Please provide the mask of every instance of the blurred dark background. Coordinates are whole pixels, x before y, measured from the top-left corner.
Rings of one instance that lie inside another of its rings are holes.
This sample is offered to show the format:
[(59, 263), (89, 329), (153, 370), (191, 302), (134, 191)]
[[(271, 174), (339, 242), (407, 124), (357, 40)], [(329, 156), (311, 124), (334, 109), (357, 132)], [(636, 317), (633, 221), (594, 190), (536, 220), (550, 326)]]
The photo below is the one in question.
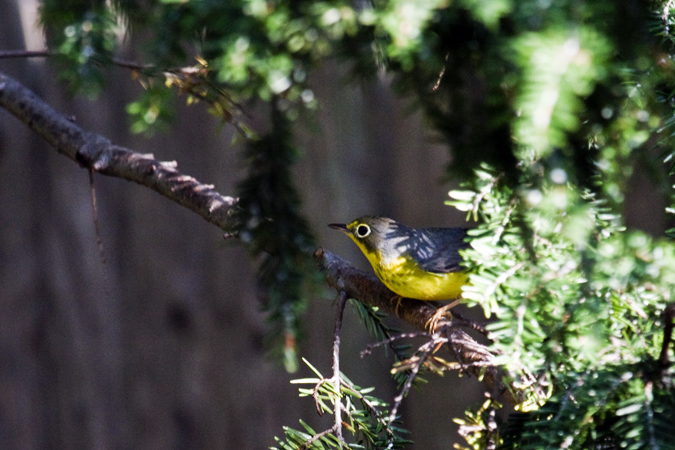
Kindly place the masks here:
[[(95, 179), (106, 264), (101, 263), (93, 221), (88, 172), (60, 155), (5, 110), (0, 110), (0, 440), (4, 449), (126, 448), (143, 449), (259, 449), (274, 445), (273, 435), (282, 436), (282, 425), (296, 426), (300, 417), (318, 430), (331, 425), (331, 418), (317, 418), (312, 399), (299, 399), (291, 379), (312, 374), (304, 365), (298, 374), (289, 374), (269, 355), (263, 342), (267, 326), (257, 298), (253, 265), (241, 245), (222, 239), (222, 232), (187, 210), (136, 184), (97, 175)], [(462, 226), (464, 215), (443, 204), (452, 185), (440, 183), (449, 157), (448, 149), (435, 145), (420, 113), (408, 113), (409, 103), (393, 95), (386, 77), (367, 85), (347, 84), (344, 68), (334, 61), (313, 75), (313, 88), (322, 108), (295, 135), (306, 156), (297, 167), (297, 179), (318, 243), (366, 269), (368, 263), (353, 244), (324, 225), (347, 221), (366, 213), (387, 215), (412, 226)], [(167, 160), (177, 160), (180, 170), (228, 195), (241, 175), (237, 157), (241, 148), (232, 145), (232, 130), (223, 128), (199, 105), (179, 108), (178, 119), (172, 132), (149, 139), (130, 134), (125, 106), (141, 88), (125, 70), (112, 71), (106, 93), (95, 100), (67, 97), (50, 64), (42, 59), (0, 60), (0, 69), (24, 83), (63, 114), (74, 117), (80, 127), (102, 134), (114, 143)], [(467, 403), (481, 404), (483, 388), (477, 381), (448, 374), (443, 378), (428, 376), (429, 384), (410, 394), (401, 411), (416, 449), (449, 449), (457, 439), (456, 426), (445, 417), (461, 417)], [(358, 355), (371, 340), (348, 307), (343, 332), (342, 369), (356, 384), (390, 387), (373, 394), (390, 401), (397, 392), (389, 374), (391, 359), (378, 352), (363, 360)], [(304, 318), (305, 337), (298, 353), (326, 374), (330, 372), (335, 293), (326, 289), (324, 296), (317, 295)], [(0, 49), (42, 49), (33, 0), (0, 1)], [(626, 221), (631, 225), (659, 235), (665, 227), (665, 216), (642, 213), (664, 209), (653, 206), (661, 200), (643, 173), (637, 172)], [(125, 56), (134, 60), (132, 45)]]

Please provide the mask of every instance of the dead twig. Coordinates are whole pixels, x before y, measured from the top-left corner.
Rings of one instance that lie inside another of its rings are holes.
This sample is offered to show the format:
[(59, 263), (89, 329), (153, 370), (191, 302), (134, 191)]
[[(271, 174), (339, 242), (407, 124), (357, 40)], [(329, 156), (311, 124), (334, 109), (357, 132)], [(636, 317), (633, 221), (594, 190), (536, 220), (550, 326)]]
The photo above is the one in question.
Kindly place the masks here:
[(436, 91), (440, 86), (441, 81), (445, 73), (447, 64), (449, 58), (450, 52), (447, 52), (444, 59), (444, 64), (440, 72), (436, 82), (432, 89), (432, 91)]
[(394, 402), (388, 418), (388, 423), (390, 427), (396, 417), (396, 414), (401, 404), (403, 399), (408, 392), (414, 379), (417, 375), (422, 366), (437, 344), (439, 339), (442, 339), (439, 332), (433, 334), (431, 340), (419, 348), (420, 354), (416, 357), (418, 358), (413, 366), (410, 370), (410, 373), (399, 394), (394, 398)]
[(371, 354), (374, 349), (386, 345), (388, 345), (395, 341), (403, 339), (414, 338), (424, 336), (430, 336), (428, 332), (415, 332), (411, 333), (404, 333), (398, 334), (389, 338), (369, 345), (360, 353), (360, 357), (363, 358)]
[(93, 219), (99, 254), (103, 271), (104, 294), (110, 295), (111, 291), (110, 283), (106, 271), (107, 262), (100, 228), (100, 223), (98, 215), (98, 208), (94, 180), (94, 172), (90, 167), (89, 172), (90, 190), (91, 194), (92, 210)]

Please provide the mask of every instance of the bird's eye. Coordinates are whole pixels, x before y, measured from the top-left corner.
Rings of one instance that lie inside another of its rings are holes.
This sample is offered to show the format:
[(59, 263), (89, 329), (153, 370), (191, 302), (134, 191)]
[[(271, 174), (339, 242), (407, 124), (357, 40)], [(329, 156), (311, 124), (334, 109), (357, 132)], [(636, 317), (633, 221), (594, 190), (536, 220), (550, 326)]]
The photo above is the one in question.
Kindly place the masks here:
[(364, 224), (359, 224), (361, 225), (358, 225), (355, 231), (356, 236), (360, 238), (364, 238), (368, 236), (370, 234), (371, 230), (369, 226)]

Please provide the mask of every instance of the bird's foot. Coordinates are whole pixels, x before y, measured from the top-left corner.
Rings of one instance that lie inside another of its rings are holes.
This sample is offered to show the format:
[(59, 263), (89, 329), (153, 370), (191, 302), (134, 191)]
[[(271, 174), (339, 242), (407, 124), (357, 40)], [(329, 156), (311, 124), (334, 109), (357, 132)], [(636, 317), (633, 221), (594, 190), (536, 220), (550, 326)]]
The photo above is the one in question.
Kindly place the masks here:
[(399, 295), (395, 295), (390, 299), (390, 303), (394, 303), (392, 302), (396, 301), (395, 311), (395, 315), (400, 318), (399, 313), (399, 308), (403, 299), (403, 297)]
[(427, 321), (426, 326), (430, 333), (434, 333), (440, 321), (444, 318), (452, 319), (452, 314), (450, 311), (453, 307), (460, 303), (461, 299), (458, 299), (437, 309), (431, 318)]

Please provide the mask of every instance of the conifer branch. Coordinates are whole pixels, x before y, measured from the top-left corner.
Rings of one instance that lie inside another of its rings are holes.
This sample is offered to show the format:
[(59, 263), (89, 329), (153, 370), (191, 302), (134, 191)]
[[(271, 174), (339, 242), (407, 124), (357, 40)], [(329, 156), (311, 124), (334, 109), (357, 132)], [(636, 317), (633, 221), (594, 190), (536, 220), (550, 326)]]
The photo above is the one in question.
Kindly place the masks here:
[(340, 346), (340, 335), (342, 324), (343, 315), (347, 299), (347, 295), (344, 291), (340, 291), (336, 313), (333, 343), (333, 382), (338, 392), (335, 402), (334, 409), (335, 421), (334, 426), (336, 438), (341, 442), (343, 442), (342, 430), (342, 403), (340, 393), (341, 380), (340, 367), (340, 358), (339, 354)]
[(339, 355), (340, 343), (340, 335), (344, 310), (347, 299), (347, 294), (343, 291), (339, 291), (339, 298), (336, 312), (333, 342), (333, 375), (330, 379), (324, 378), (318, 381), (313, 392), (313, 396), (318, 414), (322, 416), (322, 412), (319, 399), (319, 390), (322, 385), (329, 382), (333, 383), (336, 391), (334, 406), (334, 413), (335, 419), (332, 427), (313, 436), (301, 445), (300, 450), (309, 448), (313, 442), (328, 434), (334, 434), (341, 447), (344, 442), (342, 431), (342, 414), (343, 410), (341, 397), (340, 393), (343, 383), (340, 371)]

